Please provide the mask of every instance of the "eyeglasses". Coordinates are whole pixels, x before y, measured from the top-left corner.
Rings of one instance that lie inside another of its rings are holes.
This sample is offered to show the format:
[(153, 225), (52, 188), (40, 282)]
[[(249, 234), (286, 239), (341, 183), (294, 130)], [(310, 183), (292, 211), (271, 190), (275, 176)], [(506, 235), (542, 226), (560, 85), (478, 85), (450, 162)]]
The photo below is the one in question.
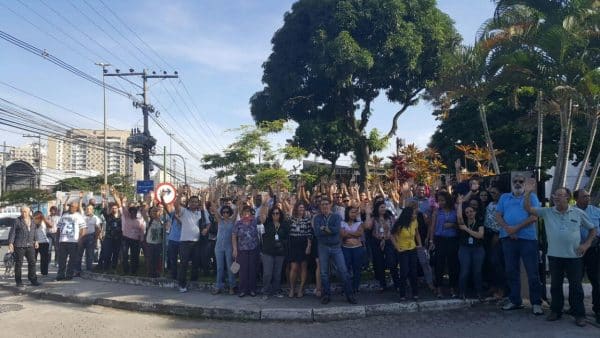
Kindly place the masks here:
[(348, 203), (346, 202), (350, 202), (350, 200), (343, 200), (343, 202)]
[(524, 180), (514, 180), (513, 183), (523, 184), (524, 182)]
[(278, 212), (273, 212), (272, 215), (280, 215), (280, 213)]

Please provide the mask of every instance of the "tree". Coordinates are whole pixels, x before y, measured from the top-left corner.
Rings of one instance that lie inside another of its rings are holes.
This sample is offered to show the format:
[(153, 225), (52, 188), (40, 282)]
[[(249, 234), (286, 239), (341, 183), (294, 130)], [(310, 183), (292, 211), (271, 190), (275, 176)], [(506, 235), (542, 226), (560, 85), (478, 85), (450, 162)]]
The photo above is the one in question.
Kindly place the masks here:
[(300, 0), (293, 5), (291, 11), (285, 14), (283, 26), (275, 34), (272, 40), (273, 52), (263, 65), (264, 73), (262, 78), (265, 88), (251, 97), (252, 115), (256, 121), (272, 120), (281, 118), (294, 120), (301, 126), (312, 121), (341, 121), (344, 135), (353, 139), (353, 149), (359, 168), (359, 182), (364, 189), (368, 173), (367, 161), (373, 150), (369, 148), (369, 137), (367, 126), (372, 113), (371, 104), (381, 93), (385, 93), (388, 100), (398, 104), (399, 108), (392, 118), (390, 130), (384, 135), (387, 139), (395, 134), (399, 116), (416, 103), (422, 94), (436, 79), (445, 60), (445, 54), (461, 40), (453, 27), (451, 19), (437, 8), (433, 0)]
[(281, 187), (290, 190), (291, 188), (291, 184), (288, 177), (288, 172), (284, 169), (279, 169), (269, 168), (258, 172), (252, 177), (251, 181), (253, 186), (258, 189), (265, 190), (269, 187), (275, 187), (279, 183), (281, 183)]
[(45, 190), (35, 189), (20, 189), (22, 190), (7, 191), (3, 194), (1, 200), (3, 205), (23, 204), (30, 205), (33, 203), (46, 202), (54, 199), (54, 196), (49, 192)]
[(266, 136), (279, 131), (283, 129), (284, 120), (276, 120), (269, 122), (265, 121), (258, 124), (258, 126), (250, 126), (246, 125), (234, 130), (241, 132), (236, 141), (229, 145), (223, 153), (209, 154), (203, 156), (203, 169), (219, 169), (217, 172), (217, 177), (222, 178), (234, 175), (234, 184), (245, 186), (248, 182), (248, 178), (263, 169), (270, 168), (275, 160), (275, 155)]
[[(104, 180), (103, 175), (88, 177), (87, 178), (75, 177), (68, 178), (58, 181), (53, 190), (54, 192), (59, 191), (90, 191), (96, 193), (100, 193)], [(118, 174), (112, 174), (107, 177), (107, 181), (109, 185), (118, 187), (119, 191), (132, 198), (135, 193), (135, 187), (128, 183), (130, 179), (126, 176), (122, 176)]]

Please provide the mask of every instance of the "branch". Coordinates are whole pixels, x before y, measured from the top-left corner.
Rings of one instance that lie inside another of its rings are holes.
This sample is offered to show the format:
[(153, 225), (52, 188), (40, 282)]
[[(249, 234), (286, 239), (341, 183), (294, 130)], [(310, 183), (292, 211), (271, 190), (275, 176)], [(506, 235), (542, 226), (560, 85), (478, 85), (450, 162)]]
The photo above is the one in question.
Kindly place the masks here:
[(393, 137), (396, 131), (398, 126), (397, 121), (400, 115), (403, 113), (419, 99), (416, 97), (421, 90), (420, 88), (419, 90), (415, 91), (410, 97), (410, 98), (394, 116), (392, 121), (392, 125), (389, 132), (388, 132), (386, 137), (389, 138)]
[(365, 106), (362, 112), (361, 113), (361, 120), (358, 128), (361, 132), (365, 128), (368, 122), (369, 118), (370, 110), (371, 100), (369, 100), (365, 102)]

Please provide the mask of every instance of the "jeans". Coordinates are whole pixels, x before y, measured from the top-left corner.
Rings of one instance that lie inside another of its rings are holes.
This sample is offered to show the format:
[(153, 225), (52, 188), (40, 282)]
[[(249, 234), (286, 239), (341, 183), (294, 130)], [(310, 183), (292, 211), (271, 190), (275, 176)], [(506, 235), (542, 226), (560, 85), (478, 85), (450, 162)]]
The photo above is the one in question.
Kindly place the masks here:
[(116, 269), (122, 244), (122, 240), (121, 237), (113, 238), (107, 238), (105, 237), (102, 242), (101, 252), (101, 256), (99, 264), (103, 270), (108, 270), (109, 268)]
[(592, 309), (595, 314), (598, 315), (600, 314), (600, 248), (599, 244), (589, 248), (583, 258), (583, 267), (591, 284), (592, 288)]
[(424, 247), (418, 247), (417, 250), (417, 258), (423, 272), (424, 278), (427, 284), (429, 285), (433, 285), (433, 278), (431, 266), (430, 261), (430, 256), (428, 250)]
[(563, 258), (548, 256), (551, 279), (551, 310), (560, 316), (562, 314), (564, 303), (563, 284), (565, 273), (569, 283), (569, 302), (572, 313), (575, 318), (585, 317), (584, 298), (584, 294), (582, 284), (583, 260), (580, 258)]
[(81, 272), (82, 268), (81, 268), (84, 252), (85, 250), (85, 256), (86, 270), (91, 272), (93, 265), (93, 261), (95, 245), (95, 234), (94, 233), (90, 234), (87, 234), (82, 237), (79, 243), (78, 250), (78, 262), (75, 268), (77, 272)]
[(54, 262), (57, 263), (58, 261), (58, 237), (59, 239), (58, 233), (47, 233), (47, 236), (49, 240), (49, 259), (51, 260), (52, 255), (51, 257), (52, 250), (54, 250)]
[(346, 266), (343, 253), (341, 247), (331, 247), (319, 244), (318, 246), (320, 271), (322, 286), (322, 294), (329, 297), (331, 295), (329, 275), (329, 262), (330, 258), (333, 259), (338, 271), (339, 276), (342, 280), (346, 297), (353, 295), (352, 285)]
[(417, 252), (417, 248), (407, 251), (397, 252), (398, 261), (400, 266), (400, 279), (399, 292), (401, 297), (406, 297), (406, 279), (409, 279), (411, 289), (413, 297), (418, 296), (417, 269), (418, 261)]
[(258, 249), (251, 250), (238, 250), (237, 260), (240, 266), (239, 275), (239, 283), (240, 281), (239, 289), (240, 293), (250, 293), (256, 291), (256, 287), (258, 255)]
[(35, 250), (36, 260), (37, 258), (38, 252), (40, 256), (40, 268), (41, 274), (45, 276), (48, 275), (48, 271), (50, 260), (50, 253), (49, 251), (50, 243), (39, 243), (39, 248)]
[(352, 287), (354, 292), (358, 291), (360, 286), (361, 273), (364, 262), (366, 251), (362, 245), (361, 247), (350, 248), (342, 247), (343, 254), (345, 259), (347, 270), (352, 272)]
[(182, 288), (186, 287), (187, 283), (187, 271), (189, 262), (192, 261), (192, 269), (191, 280), (197, 279), (198, 270), (194, 268), (194, 258), (196, 254), (197, 247), (195, 241), (181, 241), (179, 247), (179, 254), (181, 258), (180, 264), (178, 270), (178, 278), (179, 286)]
[(216, 288), (220, 290), (224, 288), (224, 274), (227, 273), (228, 279), (228, 288), (235, 288), (235, 275), (231, 272), (230, 267), (233, 262), (232, 253), (232, 249), (219, 249), (215, 249), (215, 253), (217, 269), (216, 284)]
[[(59, 247), (59, 258), (58, 265), (57, 279), (65, 278), (72, 278), (73, 276), (75, 266), (78, 261), (78, 242), (60, 242)], [(68, 257), (68, 263), (66, 262)], [(64, 274), (66, 269), (66, 275)]]
[(171, 279), (177, 280), (178, 262), (180, 242), (179, 241), (169, 240), (167, 248), (167, 255), (168, 267)]
[(441, 287), (443, 283), (443, 277), (444, 271), (447, 267), (449, 278), (449, 287), (455, 289), (458, 287), (458, 276), (459, 272), (458, 253), (459, 242), (457, 237), (445, 237), (437, 236), (434, 237), (435, 251), (435, 283), (437, 287)]
[(261, 256), (262, 260), (263, 270), (263, 294), (272, 294), (280, 291), (281, 287), (281, 278), (283, 263), (286, 256), (274, 256), (268, 255), (263, 253)]
[(139, 264), (140, 248), (140, 241), (124, 237), (123, 236), (122, 245), (122, 259), (123, 271), (126, 275), (130, 273), (136, 275)]
[(15, 280), (16, 284), (22, 284), (21, 276), (22, 274), (21, 270), (24, 256), (27, 260), (28, 270), (28, 278), (31, 283), (37, 282), (36, 271), (35, 249), (32, 247), (14, 247), (15, 259), (15, 264), (14, 268)]
[(461, 245), (459, 248), (459, 261), (460, 265), (459, 288), (460, 293), (463, 297), (466, 293), (467, 285), (471, 276), (473, 277), (476, 294), (481, 298), (483, 289), (482, 282), (482, 268), (485, 255), (485, 251), (483, 247), (479, 246), (467, 246)]
[(386, 240), (383, 251), (380, 246), (380, 240), (373, 237), (372, 240), (371, 245), (373, 260), (373, 267), (375, 278), (379, 283), (382, 288), (386, 288), (385, 268), (389, 268), (395, 289), (399, 287), (399, 277), (396, 258), (396, 250), (390, 240)]
[(159, 277), (160, 273), (160, 269), (162, 264), (162, 258), (161, 260), (162, 252), (162, 244), (147, 244), (146, 249), (146, 254), (145, 254), (147, 262), (147, 267), (148, 277), (152, 277), (154, 278)]
[(501, 238), (505, 262), (507, 283), (510, 289), (509, 299), (514, 305), (522, 305), (520, 275), (520, 261), (522, 260), (527, 273), (528, 279), (530, 302), (533, 305), (541, 305), (541, 285), (539, 277), (538, 264), (538, 244), (537, 240), (533, 240)]
[(507, 292), (507, 286), (505, 272), (505, 263), (503, 250), (502, 246), (502, 242), (498, 239), (494, 242), (494, 238), (499, 236), (496, 234), (490, 238), (488, 245), (486, 249), (486, 259), (488, 266), (488, 273), (489, 271), (488, 281), (490, 286)]

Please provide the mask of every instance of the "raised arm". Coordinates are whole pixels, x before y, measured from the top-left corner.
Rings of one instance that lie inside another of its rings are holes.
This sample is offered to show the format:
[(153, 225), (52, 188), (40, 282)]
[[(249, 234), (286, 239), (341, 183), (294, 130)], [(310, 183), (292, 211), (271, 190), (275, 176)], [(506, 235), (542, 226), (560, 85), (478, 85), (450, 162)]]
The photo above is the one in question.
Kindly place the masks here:
[(266, 221), (268, 213), (268, 196), (269, 195), (266, 194), (262, 195), (262, 201), (260, 209), (259, 220), (260, 224), (264, 224), (265, 220)]
[(122, 202), (119, 196), (119, 193), (114, 186), (112, 187), (111, 188), (111, 194), (115, 200), (115, 202), (119, 209), (123, 208), (122, 207)]

